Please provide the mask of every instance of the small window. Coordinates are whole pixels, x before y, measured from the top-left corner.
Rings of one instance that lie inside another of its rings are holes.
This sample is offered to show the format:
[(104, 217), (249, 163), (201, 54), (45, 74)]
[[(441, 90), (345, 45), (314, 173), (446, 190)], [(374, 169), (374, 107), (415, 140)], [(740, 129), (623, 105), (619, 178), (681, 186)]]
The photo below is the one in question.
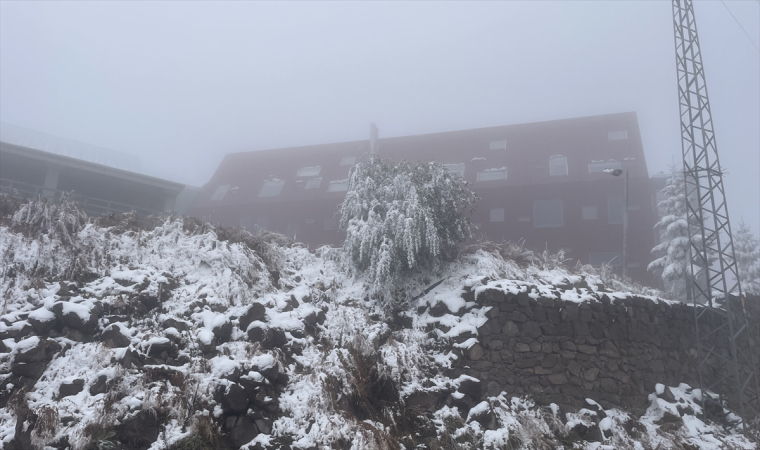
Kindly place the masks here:
[(491, 209), (490, 210), (490, 221), (493, 222), (504, 222), (505, 212), (504, 208), (493, 208)]
[(621, 266), (621, 254), (618, 252), (591, 252), (589, 255), (589, 262), (592, 266), (597, 267), (601, 266), (603, 262), (612, 266)]
[(561, 155), (558, 155), (550, 157), (550, 176), (567, 176), (568, 172), (567, 157)]
[(313, 178), (309, 180), (308, 180), (305, 186), (305, 189), (318, 189), (321, 183), (321, 178)]
[(271, 180), (269, 181), (265, 181), (263, 186), (259, 193), (259, 197), (275, 197), (279, 195), (284, 185), (284, 180)]
[(597, 206), (583, 206), (582, 209), (582, 219), (585, 220), (597, 220), (598, 218), (598, 211)]
[(348, 185), (348, 180), (346, 179), (344, 180), (338, 180), (332, 181), (330, 182), (328, 187), (327, 192), (343, 192), (347, 191)]
[(210, 200), (211, 201), (221, 201), (224, 197), (230, 187), (230, 185), (221, 185), (216, 188)]
[(324, 224), (324, 230), (335, 230), (337, 227), (337, 218), (333, 217), (325, 219)]
[(613, 196), (608, 198), (608, 224), (622, 224), (624, 221), (624, 198), (621, 196)]
[(356, 156), (349, 156), (351, 157), (346, 157), (342, 158), (340, 165), (341, 166), (350, 166), (355, 164), (356, 160)]
[(477, 181), (479, 182), (484, 181), (507, 180), (507, 170), (506, 166), (501, 168), (493, 169), (489, 169), (477, 173)]
[(507, 146), (507, 141), (505, 140), (501, 140), (497, 141), (491, 141), (490, 144), (490, 150), (506, 150)]
[(533, 208), (533, 222), (535, 228), (541, 228), (560, 227), (564, 226), (563, 209), (563, 201), (560, 199), (555, 199), (551, 200), (544, 200), (534, 201)]
[(320, 174), (321, 168), (320, 166), (315, 166), (313, 167), (304, 167), (298, 170), (298, 171), (296, 175), (298, 177), (312, 177), (317, 176)]
[(608, 132), (608, 140), (611, 141), (623, 140), (627, 140), (627, 131), (625, 130), (621, 130), (619, 131), (612, 131)]
[(597, 173), (604, 172), (605, 169), (609, 169), (613, 170), (618, 169), (622, 169), (620, 161), (596, 161), (588, 164), (589, 173)]
[(463, 178), (464, 174), (465, 164), (444, 164), (443, 166), (445, 167), (450, 174), (458, 177)]

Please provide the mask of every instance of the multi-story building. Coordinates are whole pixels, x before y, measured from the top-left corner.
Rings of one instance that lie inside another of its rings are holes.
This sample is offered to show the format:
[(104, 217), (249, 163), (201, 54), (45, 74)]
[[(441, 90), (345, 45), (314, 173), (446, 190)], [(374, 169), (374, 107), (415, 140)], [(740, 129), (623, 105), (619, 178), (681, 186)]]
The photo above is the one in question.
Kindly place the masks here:
[[(381, 139), (377, 143), (379, 157), (413, 161), (438, 161), (468, 182), (480, 197), (472, 218), (477, 239), (524, 241), (527, 248), (537, 251), (563, 249), (571, 264), (578, 260), (595, 265), (608, 261), (619, 270), (622, 266), (625, 176), (628, 171), (628, 199), (627, 266), (629, 277), (648, 282), (646, 268), (654, 242), (653, 226), (657, 218), (652, 206), (652, 192), (635, 112), (599, 116)], [(241, 226), (251, 230), (266, 229), (283, 233), (312, 246), (341, 244), (344, 235), (338, 228), (337, 212), (346, 191), (349, 171), (369, 150), (368, 140), (228, 154), (203, 189), (190, 213), (227, 225)], [(610, 174), (621, 168), (621, 177)]]

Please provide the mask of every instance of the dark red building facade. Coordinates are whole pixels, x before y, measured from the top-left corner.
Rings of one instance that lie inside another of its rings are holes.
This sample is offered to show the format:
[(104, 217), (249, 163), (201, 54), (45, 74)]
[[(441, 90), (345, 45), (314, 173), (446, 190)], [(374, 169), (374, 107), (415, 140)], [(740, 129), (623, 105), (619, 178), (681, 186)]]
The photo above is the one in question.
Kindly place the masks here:
[[(655, 240), (653, 226), (657, 219), (636, 113), (620, 113), (607, 115), (421, 135), (378, 139), (378, 154), (384, 158), (440, 162), (465, 179), (481, 198), (472, 217), (476, 239), (525, 241), (526, 247), (535, 251), (564, 249), (572, 265), (578, 260), (595, 265), (607, 260), (619, 271), (622, 267), (624, 188), (625, 176), (613, 177), (605, 169), (628, 171), (629, 180), (627, 269), (630, 277), (643, 282), (649, 281), (646, 270)], [(350, 142), (228, 154), (196, 201), (192, 214), (224, 225), (245, 227), (250, 230), (265, 229), (286, 234), (313, 247), (326, 244), (340, 245), (344, 236), (339, 228), (337, 212), (345, 193), (349, 170), (369, 149), (369, 141)]]

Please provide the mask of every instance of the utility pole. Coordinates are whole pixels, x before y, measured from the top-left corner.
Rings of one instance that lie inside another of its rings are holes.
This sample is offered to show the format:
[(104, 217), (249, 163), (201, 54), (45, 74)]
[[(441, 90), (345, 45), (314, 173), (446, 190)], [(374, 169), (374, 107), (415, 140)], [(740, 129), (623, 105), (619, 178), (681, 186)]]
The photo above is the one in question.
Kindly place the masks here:
[(753, 366), (752, 351), (743, 297), (739, 283), (726, 199), (714, 130), (692, 0), (672, 0), (683, 162), (690, 248), (690, 293), (695, 314), (699, 378), (703, 404), (710, 401), (705, 392), (709, 390), (731, 399), (743, 420), (743, 430), (751, 418), (760, 412), (758, 375)]

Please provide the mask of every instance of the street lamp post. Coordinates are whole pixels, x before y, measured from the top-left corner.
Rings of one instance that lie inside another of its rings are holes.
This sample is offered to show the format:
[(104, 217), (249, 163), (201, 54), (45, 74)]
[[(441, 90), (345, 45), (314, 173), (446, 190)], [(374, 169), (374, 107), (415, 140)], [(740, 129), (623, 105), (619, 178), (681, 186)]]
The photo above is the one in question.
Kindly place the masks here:
[[(628, 171), (626, 168), (625, 173), (624, 189), (623, 228), (622, 260), (622, 275), (627, 278), (627, 243), (628, 221), (628, 188), (629, 180)], [(605, 169), (604, 172), (616, 177), (621, 175), (624, 171), (621, 169)]]

